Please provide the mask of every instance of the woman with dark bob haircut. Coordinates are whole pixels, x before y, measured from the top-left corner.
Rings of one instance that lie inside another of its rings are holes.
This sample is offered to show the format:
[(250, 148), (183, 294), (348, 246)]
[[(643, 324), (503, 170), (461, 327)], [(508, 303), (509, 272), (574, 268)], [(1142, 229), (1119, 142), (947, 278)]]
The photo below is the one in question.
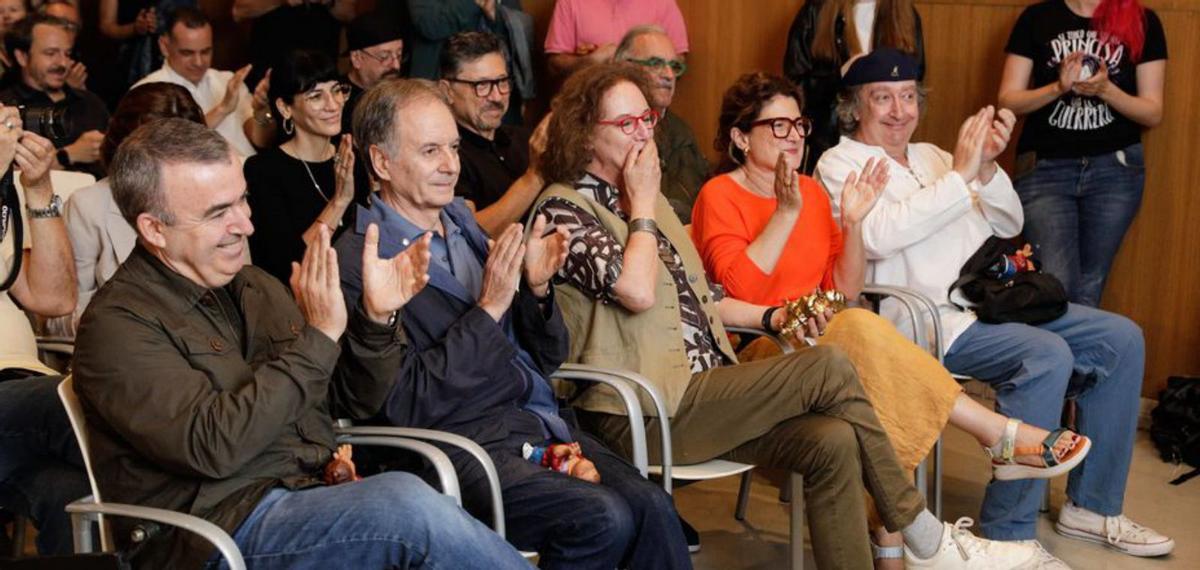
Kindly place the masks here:
[[(570, 332), (569, 361), (636, 372), (653, 383), (662, 395), (671, 426), (674, 462), (687, 465), (719, 458), (804, 474), (806, 497), (815, 554), (820, 568), (863, 568), (871, 565), (864, 493), (857, 491), (865, 480), (887, 529), (902, 532), (912, 555), (907, 557), (911, 568), (957, 567), (938, 557), (965, 551), (997, 563), (995, 567), (1013, 567), (1034, 555), (1031, 547), (993, 544), (938, 520), (927, 511), (872, 407), (850, 361), (835, 347), (819, 346), (739, 365), (724, 325), (774, 329), (771, 307), (727, 297), (706, 278), (699, 253), (659, 188), (661, 172), (653, 137), (657, 116), (649, 104), (642, 71), (625, 63), (595, 65), (570, 76), (554, 103), (542, 168), (551, 185), (538, 198), (534, 210), (570, 233), (569, 254), (557, 277), (556, 297)], [(575, 397), (585, 427), (610, 446), (630, 454), (628, 419), (620, 399), (606, 387), (594, 386)], [(798, 151), (799, 102), (788, 84), (782, 83), (790, 109), (765, 109), (786, 118), (791, 151)], [(649, 438), (651, 461), (659, 461), (662, 453), (655, 438)], [(799, 165), (799, 152), (788, 152), (789, 170)], [(646, 428), (652, 432), (664, 418), (654, 417)], [(658, 416), (648, 399), (642, 407)]]
[[(887, 162), (868, 162), (862, 172), (848, 179), (837, 218), (824, 188), (815, 180), (799, 173), (812, 125), (801, 113), (804, 98), (792, 81), (762, 72), (743, 75), (724, 94), (715, 146), (722, 156), (718, 174), (702, 188), (693, 211), (692, 236), (707, 271), (731, 297), (758, 305), (779, 307), (788, 301), (801, 298), (817, 289), (841, 291), (852, 302), (864, 287), (866, 265), (861, 220), (871, 211), (888, 180)], [(791, 336), (795, 345), (804, 346), (806, 337), (820, 345), (837, 347), (850, 357), (904, 470), (912, 471), (927, 455), (948, 421), (971, 434), (998, 459), (992, 464), (998, 479), (1052, 477), (1081, 462), (1089, 446), (1085, 439), (1067, 430), (1053, 436), (1055, 454), (1048, 463), (1042, 459), (1042, 444), (1049, 432), (1026, 423), (1007, 431), (1009, 419), (986, 408), (964, 394), (955, 380), (932, 356), (908, 340), (886, 319), (858, 307), (836, 313), (817, 314)], [(761, 340), (752, 344), (740, 355), (744, 361), (779, 353), (774, 344)], [(889, 534), (877, 520), (872, 520), (876, 542), (883, 547), (902, 544), (900, 533)], [(784, 327), (788, 311), (775, 309), (769, 327), (777, 333)], [(901, 560), (887, 561), (887, 549), (877, 549), (877, 567), (904, 567)], [(1000, 462), (1001, 449), (1016, 444), (1016, 460)]]
[(336, 237), (353, 219), (352, 202), (365, 203), (365, 194), (356, 197), (354, 178), (354, 156), (351, 136), (345, 134), (336, 148), (332, 139), (341, 132), (341, 118), (350, 87), (341, 81), (333, 60), (323, 53), (312, 51), (295, 51), (272, 71), (268, 96), (283, 143), (247, 159), (244, 171), (256, 230), (248, 240), (254, 264), (286, 283), (290, 278), (292, 261), (301, 261), (307, 242), (318, 233), (319, 223), (328, 226)]
[[(74, 336), (74, 330), (91, 297), (115, 272), (134, 247), (137, 237), (136, 232), (121, 215), (113, 199), (108, 179), (104, 178), (92, 185), (76, 191), (66, 202), (64, 216), (75, 258), (79, 291), (76, 309), (72, 315), (52, 320), (49, 326), (53, 335)], [(149, 83), (132, 89), (122, 97), (111, 117), (100, 148), (100, 160), (106, 169), (121, 142), (142, 124), (165, 118), (182, 118), (205, 125), (204, 114), (186, 89), (177, 85), (165, 83)]]

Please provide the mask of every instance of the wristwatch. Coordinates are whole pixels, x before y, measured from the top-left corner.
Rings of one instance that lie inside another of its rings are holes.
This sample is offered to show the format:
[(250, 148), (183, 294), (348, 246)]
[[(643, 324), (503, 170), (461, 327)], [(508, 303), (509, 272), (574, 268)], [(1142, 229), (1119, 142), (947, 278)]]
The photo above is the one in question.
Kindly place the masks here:
[(68, 167), (72, 165), (72, 162), (69, 154), (65, 148), (62, 148), (57, 151), (55, 156), (60, 165), (64, 167)]
[(62, 204), (61, 197), (54, 193), (48, 206), (44, 208), (37, 209), (26, 207), (27, 214), (33, 219), (54, 218), (61, 216)]

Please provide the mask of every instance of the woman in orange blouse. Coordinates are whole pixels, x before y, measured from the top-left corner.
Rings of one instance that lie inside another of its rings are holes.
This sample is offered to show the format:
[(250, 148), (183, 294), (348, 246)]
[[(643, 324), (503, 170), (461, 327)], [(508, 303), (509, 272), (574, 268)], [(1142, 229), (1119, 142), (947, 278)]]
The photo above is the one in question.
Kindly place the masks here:
[[(816, 288), (841, 290), (850, 301), (857, 298), (864, 284), (866, 262), (860, 223), (871, 210), (887, 183), (889, 164), (868, 162), (862, 173), (847, 180), (840, 209), (841, 220), (835, 220), (828, 195), (816, 180), (798, 173), (811, 123), (801, 115), (802, 95), (788, 79), (761, 73), (743, 75), (724, 95), (716, 146), (723, 156), (718, 175), (703, 187), (693, 210), (692, 235), (710, 277), (724, 287), (728, 296), (761, 305), (777, 305), (806, 295)], [(1089, 448), (1088, 439), (1066, 430), (1054, 433), (998, 415), (965, 395), (952, 377), (935, 359), (901, 335), (890, 322), (867, 310), (854, 308), (809, 319), (804, 335), (843, 349), (854, 363), (903, 467), (913, 469), (928, 453), (947, 421), (971, 434), (998, 459), (1004, 446), (1016, 445), (1015, 464), (994, 460), (996, 478), (1049, 477), (1078, 465)], [(887, 547), (899, 544), (900, 534), (889, 535), (877, 524), (876, 542)], [(748, 348), (746, 356), (763, 355), (770, 343), (757, 343)], [(771, 317), (771, 328), (778, 331), (787, 315), (779, 309)], [(890, 558), (888, 548), (880, 548), (881, 558)]]

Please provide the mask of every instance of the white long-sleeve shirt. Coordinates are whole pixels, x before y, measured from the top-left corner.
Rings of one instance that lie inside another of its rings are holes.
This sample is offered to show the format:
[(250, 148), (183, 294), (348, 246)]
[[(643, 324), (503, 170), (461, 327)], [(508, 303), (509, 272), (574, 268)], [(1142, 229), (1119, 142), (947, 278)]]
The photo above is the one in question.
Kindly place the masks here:
[[(868, 263), (866, 279), (870, 283), (910, 287), (927, 296), (938, 305), (943, 329), (942, 347), (945, 352), (960, 334), (976, 320), (974, 312), (961, 310), (950, 303), (948, 288), (958, 277), (962, 266), (992, 234), (1006, 238), (1018, 235), (1023, 225), (1023, 210), (1010, 178), (1000, 168), (988, 184), (966, 183), (953, 168), (953, 156), (929, 143), (909, 144), (906, 151), (909, 164), (907, 168), (888, 156), (882, 147), (866, 145), (843, 135), (838, 145), (823, 154), (816, 168), (817, 177), (830, 194), (836, 220), (839, 216), (841, 193), (849, 172), (860, 173), (869, 158), (888, 160), (889, 182), (879, 201), (863, 221), (863, 237)], [(908, 315), (896, 301), (885, 301), (880, 312), (902, 331), (912, 330)]]
[[(199, 84), (194, 84), (171, 68), (165, 61), (162, 68), (149, 74), (134, 84), (131, 88), (153, 82), (163, 82), (177, 84), (188, 90), (204, 113), (208, 113), (222, 101), (229, 83), (235, 77), (233, 72), (208, 69)], [(252, 101), (253, 97), (245, 85), (239, 85), (239, 99), (235, 110), (224, 118), (214, 129), (225, 138), (244, 159), (254, 155), (256, 151), (246, 135), (243, 126), (245, 122), (253, 117)]]

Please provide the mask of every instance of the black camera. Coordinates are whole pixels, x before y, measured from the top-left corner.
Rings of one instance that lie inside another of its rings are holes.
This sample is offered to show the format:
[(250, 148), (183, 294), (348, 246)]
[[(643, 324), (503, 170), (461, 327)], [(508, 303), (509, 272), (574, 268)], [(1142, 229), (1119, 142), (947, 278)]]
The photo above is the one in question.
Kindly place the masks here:
[(19, 105), (18, 107), (22, 122), (23, 130), (33, 132), (50, 140), (57, 149), (74, 142), (66, 139), (71, 130), (67, 107), (64, 101), (47, 105)]

